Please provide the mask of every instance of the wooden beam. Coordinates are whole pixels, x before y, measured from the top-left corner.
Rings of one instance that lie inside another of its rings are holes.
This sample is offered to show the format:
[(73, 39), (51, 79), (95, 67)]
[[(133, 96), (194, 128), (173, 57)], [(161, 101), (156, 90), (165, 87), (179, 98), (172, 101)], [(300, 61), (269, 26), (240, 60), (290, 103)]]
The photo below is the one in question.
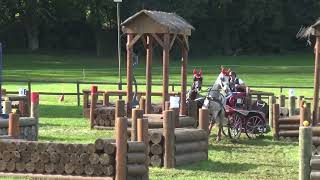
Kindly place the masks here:
[(132, 100), (133, 94), (132, 90), (133, 72), (133, 66), (132, 62), (133, 54), (133, 47), (131, 46), (130, 45), (133, 39), (133, 34), (128, 34), (127, 37), (127, 117), (131, 117), (132, 107)]
[(174, 34), (174, 35), (171, 41), (170, 46), (170, 51), (172, 48), (174, 43), (177, 36), (177, 34)]
[(313, 112), (312, 117), (313, 125), (316, 125), (317, 123), (318, 106), (319, 90), (319, 59), (320, 41), (320, 37), (317, 36), (316, 39), (316, 43), (314, 48), (315, 58), (314, 76), (314, 93), (313, 104), (314, 104), (313, 108)]
[(187, 35), (183, 35), (183, 40), (184, 38), (185, 45), (187, 49), (188, 50), (189, 50), (189, 46), (188, 37)]
[(132, 48), (135, 43), (139, 40), (142, 35), (143, 34), (137, 34), (137, 36), (136, 34), (134, 38), (133, 38), (129, 44), (129, 47)]
[(180, 106), (180, 114), (185, 115), (186, 115), (186, 101), (187, 83), (187, 68), (188, 54), (188, 50), (187, 48), (183, 46), (182, 48), (181, 71), (181, 89)]
[(159, 37), (157, 34), (151, 34), (152, 36), (158, 43), (163, 49), (164, 47), (164, 43)]
[(145, 109), (145, 113), (148, 114), (152, 113), (151, 97), (152, 93), (152, 66), (153, 48), (153, 39), (149, 34), (147, 37), (147, 43), (146, 66), (146, 100)]
[(147, 49), (147, 44), (146, 35), (143, 35), (141, 38), (144, 48)]
[(162, 108), (165, 109), (165, 102), (169, 100), (168, 92), (169, 76), (169, 53), (170, 53), (169, 49), (170, 43), (169, 38), (170, 40), (170, 34), (166, 33), (168, 34), (164, 34), (164, 38), (163, 55), (163, 89), (162, 91), (163, 95), (162, 104)]

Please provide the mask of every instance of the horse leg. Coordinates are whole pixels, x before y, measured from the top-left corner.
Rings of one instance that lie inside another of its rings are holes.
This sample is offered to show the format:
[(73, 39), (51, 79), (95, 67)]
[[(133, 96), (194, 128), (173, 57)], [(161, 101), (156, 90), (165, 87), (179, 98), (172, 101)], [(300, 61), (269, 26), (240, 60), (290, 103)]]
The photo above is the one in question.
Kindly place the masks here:
[(222, 127), (221, 128), (219, 124), (218, 134), (217, 135), (216, 142), (217, 142), (221, 141), (221, 137)]
[(213, 127), (213, 123), (211, 122), (210, 121), (208, 129), (209, 131), (209, 136), (211, 133), (211, 131)]

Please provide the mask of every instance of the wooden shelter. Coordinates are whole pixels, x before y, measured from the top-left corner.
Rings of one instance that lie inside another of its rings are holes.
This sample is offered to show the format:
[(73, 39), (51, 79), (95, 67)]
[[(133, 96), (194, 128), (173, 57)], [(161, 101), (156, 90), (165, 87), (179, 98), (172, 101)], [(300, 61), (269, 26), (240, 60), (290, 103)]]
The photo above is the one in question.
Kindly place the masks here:
[(162, 94), (163, 92), (162, 105), (164, 110), (165, 101), (169, 100), (168, 92), (169, 74), (169, 54), (176, 39), (181, 47), (182, 54), (181, 67), (181, 83), (180, 114), (186, 115), (186, 108), (187, 64), (189, 47), (188, 38), (191, 34), (191, 32), (195, 28), (181, 17), (173, 13), (169, 13), (157, 11), (142, 10), (130, 17), (121, 24), (123, 33), (127, 34), (127, 111), (128, 118), (131, 114), (132, 108), (132, 99), (133, 95), (132, 88), (133, 70), (132, 61), (133, 47), (136, 42), (141, 39), (146, 50), (146, 100), (145, 113), (147, 114), (151, 112), (151, 100), (152, 78), (152, 72), (151, 74), (152, 65), (153, 49), (156, 44), (163, 48), (163, 85)]
[(318, 121), (319, 116), (318, 118), (319, 94), (319, 63), (320, 43), (320, 17), (314, 24), (309, 27), (301, 29), (297, 36), (300, 37), (305, 37), (309, 38), (311, 36), (315, 36), (316, 38), (316, 42), (314, 48), (315, 58), (314, 77), (314, 87), (313, 108), (312, 115), (313, 125), (316, 125)]

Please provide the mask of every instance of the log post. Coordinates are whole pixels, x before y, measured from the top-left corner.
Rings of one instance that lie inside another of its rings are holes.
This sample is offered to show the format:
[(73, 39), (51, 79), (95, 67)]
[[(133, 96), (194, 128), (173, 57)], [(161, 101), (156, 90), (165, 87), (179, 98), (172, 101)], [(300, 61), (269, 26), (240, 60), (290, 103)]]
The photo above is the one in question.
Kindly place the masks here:
[(20, 114), (20, 116), (26, 116), (26, 104), (25, 100), (19, 100), (19, 109), (18, 107)]
[[(138, 132), (138, 138), (138, 142), (143, 142), (145, 146), (145, 150), (146, 148), (147, 150), (146, 145), (147, 147), (149, 143), (148, 136), (148, 119), (146, 118), (140, 118), (137, 120)], [(149, 179), (149, 172), (148, 174), (149, 169), (148, 168), (149, 164), (147, 160), (147, 158), (145, 160), (145, 165), (147, 169), (147, 175), (146, 179)], [(147, 157), (149, 156), (149, 152), (146, 150), (145, 151), (146, 158)]]
[(18, 138), (20, 134), (19, 123), (19, 115), (15, 113), (10, 113), (9, 116), (8, 132), (8, 136), (16, 138)]
[(311, 103), (306, 103), (306, 107), (305, 116), (306, 119), (304, 119), (310, 121), (308, 122), (312, 122), (313, 125), (314, 124), (315, 125), (313, 122), (315, 120), (311, 119), (312, 118), (311, 115)]
[(30, 116), (31, 111), (30, 107), (31, 109), (31, 93), (28, 89), (26, 92), (26, 99), (27, 97), (26, 104), (26, 116)]
[(169, 59), (170, 41), (170, 34), (166, 33), (163, 38), (164, 38), (163, 45), (164, 43), (163, 50), (163, 84), (163, 88), (162, 92), (163, 96), (162, 103), (162, 108), (164, 111), (165, 107), (165, 102), (169, 100), (168, 92), (169, 76)]
[(89, 100), (89, 93), (87, 91), (83, 91), (83, 109), (88, 108)]
[(182, 48), (182, 57), (181, 62), (182, 60), (181, 71), (181, 90), (180, 107), (180, 114), (182, 115), (186, 115), (186, 102), (187, 84), (187, 70), (188, 54), (188, 50), (184, 45)]
[(300, 126), (303, 126), (303, 123), (306, 119), (305, 114), (306, 116), (305, 110), (306, 112), (305, 105), (305, 101), (302, 100), (300, 103)]
[(130, 45), (133, 39), (133, 34), (127, 34), (127, 46), (126, 44), (127, 50), (127, 103), (127, 117), (131, 117), (132, 105), (133, 92), (132, 90), (133, 72), (133, 46)]
[(141, 99), (140, 97), (139, 105), (140, 109), (142, 109), (144, 114), (148, 114), (146, 108), (146, 99), (142, 97)]
[(289, 99), (289, 116), (291, 116), (295, 115), (296, 105), (296, 97), (294, 96), (290, 96)]
[[(150, 114), (152, 111), (151, 97), (152, 89), (152, 71), (151, 73), (152, 67), (153, 47), (153, 40), (151, 36), (149, 35), (147, 35), (147, 47), (146, 64), (146, 91), (145, 108), (142, 109), (144, 109), (146, 114)], [(142, 108), (141, 106), (140, 108)]]
[(200, 109), (199, 110), (199, 128), (204, 130), (209, 134), (208, 128), (209, 124), (209, 110), (207, 109), (202, 109), (204, 108)]
[(132, 127), (131, 132), (131, 141), (137, 141), (137, 119), (139, 118), (143, 118), (143, 110), (141, 109), (135, 109), (137, 108), (133, 109), (132, 114), (132, 120), (131, 127), (132, 125), (131, 129)]
[(12, 103), (7, 97), (3, 103), (3, 112), (4, 114), (8, 114), (12, 112)]
[(317, 123), (317, 116), (318, 112), (319, 94), (319, 62), (320, 44), (320, 38), (318, 35), (316, 38), (315, 48), (314, 46), (315, 59), (314, 76), (314, 91), (313, 104), (313, 108), (312, 115), (313, 125), (316, 125)]
[(173, 111), (171, 110), (165, 110), (163, 114), (163, 127), (164, 145), (164, 167), (167, 168), (174, 168), (175, 166), (175, 156), (174, 152), (175, 148), (175, 137), (174, 130)]
[(280, 107), (285, 107), (285, 95), (281, 94), (283, 95), (280, 95), (279, 99), (279, 103)]
[(125, 112), (125, 101), (123, 100), (117, 100), (116, 103), (115, 115), (116, 119), (118, 117), (124, 117), (126, 115)]
[(36, 120), (36, 133), (35, 138), (36, 142), (38, 140), (39, 124), (39, 93), (35, 92), (32, 92), (30, 96), (31, 96), (31, 101), (30, 116), (35, 118)]
[(116, 117), (116, 170), (115, 179), (118, 180), (125, 180), (127, 176), (127, 158), (126, 160), (127, 154), (127, 118), (123, 117)]
[(91, 99), (90, 114), (90, 126), (92, 130), (94, 126), (95, 114), (96, 105), (98, 97), (98, 87), (96, 86), (91, 86)]
[(272, 128), (273, 128), (273, 104), (277, 103), (276, 102), (276, 97), (274, 96), (269, 96), (269, 127)]
[(279, 113), (280, 109), (279, 104), (273, 104), (273, 136), (275, 140), (278, 140), (279, 138), (279, 118), (280, 114)]
[(176, 128), (180, 127), (179, 120), (180, 113), (179, 108), (170, 108), (170, 110), (171, 110), (175, 113), (173, 114), (174, 120), (174, 127)]
[(109, 94), (106, 92), (104, 92), (103, 95), (103, 106), (110, 106)]
[(299, 96), (299, 106), (300, 108), (301, 101), (305, 100), (304, 99), (304, 96)]
[(300, 127), (299, 130), (299, 155), (300, 159), (299, 164), (299, 179), (302, 180), (309, 180), (310, 178), (311, 169), (310, 166), (310, 162), (312, 153), (312, 127)]
[(195, 101), (191, 100), (190, 99), (188, 106), (188, 116), (193, 117), (197, 123), (198, 119), (198, 113), (197, 115), (198, 111), (197, 103)]

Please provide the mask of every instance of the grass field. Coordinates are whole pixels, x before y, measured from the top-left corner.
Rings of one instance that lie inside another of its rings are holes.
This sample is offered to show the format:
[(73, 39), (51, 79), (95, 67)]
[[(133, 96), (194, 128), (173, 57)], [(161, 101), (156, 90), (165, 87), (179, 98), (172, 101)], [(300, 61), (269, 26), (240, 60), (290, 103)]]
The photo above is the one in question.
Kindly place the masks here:
[[(243, 136), (238, 142), (233, 142), (225, 138), (218, 144), (214, 142), (214, 134), (210, 139), (209, 161), (201, 162), (171, 170), (156, 168), (151, 168), (151, 179), (297, 179), (298, 171), (298, 144), (294, 142), (276, 142), (272, 140), (271, 134), (267, 134), (264, 139), (250, 140)], [(239, 76), (249, 85), (276, 85), (299, 86), (313, 86), (313, 56), (308, 54), (288, 54), (290, 55), (250, 56), (228, 57), (218, 56), (199, 59), (190, 58), (188, 68), (188, 85), (192, 81), (192, 68), (201, 68), (204, 72), (204, 84), (211, 84), (218, 74), (218, 65), (224, 65), (238, 72)], [(96, 81), (117, 82), (117, 63), (115, 59), (105, 58), (97, 58), (87, 55), (36, 54), (13, 53), (15, 54), (4, 54), (4, 79), (36, 79), (85, 80)], [(66, 96), (63, 103), (58, 102), (58, 96), (40, 96), (40, 141), (52, 141), (85, 143), (92, 142), (99, 137), (113, 137), (114, 131), (104, 131), (90, 130), (88, 121), (81, 117), (81, 107), (76, 107), (76, 96)], [(33, 91), (75, 92), (75, 85), (63, 84), (34, 84), (32, 87)], [(178, 59), (173, 59), (170, 63), (170, 82), (180, 82), (180, 67)], [(155, 58), (153, 68), (153, 82), (162, 83), (160, 60)], [(138, 82), (145, 82), (144, 72), (146, 68), (142, 59), (135, 72)], [(11, 90), (16, 90), (21, 87), (26, 87), (26, 84), (10, 83), (5, 83), (4, 88)], [(296, 95), (312, 96), (312, 90), (296, 90)], [(107, 86), (99, 86), (99, 89), (114, 89), (117, 87)], [(278, 94), (280, 89), (267, 89)], [(153, 91), (159, 91), (161, 87), (153, 87)], [(82, 85), (81, 89), (90, 87), (90, 85)], [(144, 86), (139, 86), (139, 90), (144, 90)], [(125, 75), (125, 67), (121, 70)]]

